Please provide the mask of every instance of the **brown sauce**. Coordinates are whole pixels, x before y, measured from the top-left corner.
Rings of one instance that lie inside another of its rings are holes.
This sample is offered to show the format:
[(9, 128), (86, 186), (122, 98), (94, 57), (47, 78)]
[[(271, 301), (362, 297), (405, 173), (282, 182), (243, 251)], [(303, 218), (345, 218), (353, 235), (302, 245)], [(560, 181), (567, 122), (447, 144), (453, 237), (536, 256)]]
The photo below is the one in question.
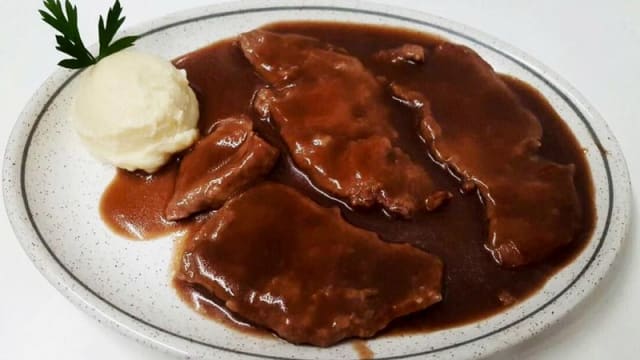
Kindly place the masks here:
[(265, 337), (272, 337), (271, 333), (261, 328), (254, 327), (248, 322), (233, 315), (216, 298), (205, 289), (200, 287), (196, 287), (186, 282), (174, 280), (173, 285), (181, 299), (183, 301), (191, 306), (197, 311), (203, 315), (215, 320), (237, 330), (256, 336)]
[(352, 346), (358, 355), (359, 359), (364, 360), (373, 359), (375, 355), (373, 352), (368, 346), (366, 342), (361, 340), (356, 340), (352, 341)]
[(151, 176), (140, 171), (132, 173), (118, 168), (115, 178), (104, 192), (100, 204), (100, 209), (103, 219), (112, 230), (121, 235), (132, 239), (143, 240), (155, 238), (181, 229), (182, 224), (167, 220), (163, 214), (167, 203), (173, 194), (178, 163), (172, 162)]
[[(320, 191), (295, 167), (289, 156), (281, 156), (267, 180), (289, 185), (323, 206), (338, 206), (346, 220), (357, 227), (376, 232), (384, 241), (408, 243), (440, 257), (445, 265), (442, 301), (420, 312), (396, 320), (384, 331), (388, 334), (435, 330), (472, 322), (495, 314), (535, 293), (551, 276), (577, 256), (590, 238), (595, 219), (591, 176), (583, 151), (568, 127), (543, 97), (530, 86), (508, 76), (501, 76), (528, 109), (536, 115), (543, 128), (541, 155), (560, 164), (575, 164), (575, 184), (582, 208), (583, 219), (574, 241), (541, 262), (513, 269), (503, 268), (496, 264), (484, 248), (487, 231), (483, 205), (474, 193), (460, 194), (460, 183), (436, 164), (429, 156), (413, 125), (405, 120), (412, 117), (411, 111), (399, 103), (390, 102), (393, 125), (398, 133), (402, 150), (416, 163), (425, 169), (437, 187), (455, 194), (448, 204), (434, 212), (420, 212), (409, 220), (390, 217), (378, 208), (354, 211), (344, 203)], [(206, 134), (217, 120), (237, 114), (246, 114), (254, 119), (254, 129), (260, 136), (280, 150), (281, 154), (289, 154), (276, 129), (259, 120), (251, 105), (254, 92), (265, 85), (231, 39), (221, 41), (177, 59), (175, 65), (187, 70), (189, 80), (198, 95), (201, 115), (199, 125), (202, 134)], [(136, 238), (146, 238), (177, 230), (179, 225), (165, 221), (163, 215), (164, 208), (172, 192), (176, 166), (171, 164), (157, 175), (145, 176), (120, 171), (102, 197), (101, 210), (104, 219), (116, 232)], [(428, 35), (404, 30), (365, 25), (299, 22), (269, 25), (267, 29), (278, 32), (290, 32), (312, 36), (345, 49), (358, 58), (375, 74), (385, 71), (371, 56), (380, 50), (398, 47), (407, 43), (431, 46), (444, 40)], [(178, 294), (188, 303), (214, 319), (222, 319), (240, 329), (250, 328), (247, 324), (228, 315), (201, 289), (186, 288), (177, 283)]]

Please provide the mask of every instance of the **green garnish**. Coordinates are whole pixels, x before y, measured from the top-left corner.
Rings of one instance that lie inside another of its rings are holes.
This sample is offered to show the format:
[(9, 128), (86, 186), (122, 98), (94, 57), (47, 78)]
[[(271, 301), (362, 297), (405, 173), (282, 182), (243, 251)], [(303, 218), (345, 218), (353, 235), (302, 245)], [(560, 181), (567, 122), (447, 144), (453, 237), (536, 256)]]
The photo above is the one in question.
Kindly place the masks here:
[(114, 41), (115, 35), (125, 20), (125, 16), (121, 16), (122, 8), (118, 0), (114, 4), (109, 10), (105, 21), (101, 15), (98, 23), (99, 45), (99, 53), (96, 58), (83, 44), (78, 27), (77, 8), (67, 0), (65, 0), (64, 9), (60, 0), (44, 0), (45, 9), (39, 10), (42, 20), (57, 30), (60, 34), (56, 35), (57, 49), (71, 57), (58, 62), (58, 65), (66, 68), (75, 69), (85, 68), (94, 64), (107, 56), (131, 46), (137, 40), (139, 36), (127, 36)]

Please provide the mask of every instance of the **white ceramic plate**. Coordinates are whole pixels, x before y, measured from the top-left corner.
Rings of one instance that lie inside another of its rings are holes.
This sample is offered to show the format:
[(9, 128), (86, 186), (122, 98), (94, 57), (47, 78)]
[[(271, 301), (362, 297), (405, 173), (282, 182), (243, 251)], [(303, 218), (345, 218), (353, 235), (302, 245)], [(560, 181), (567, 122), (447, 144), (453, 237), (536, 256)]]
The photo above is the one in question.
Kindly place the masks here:
[[(326, 349), (291, 345), (278, 339), (250, 337), (203, 318), (181, 302), (169, 285), (173, 239), (144, 242), (127, 241), (111, 233), (101, 221), (97, 207), (100, 195), (114, 174), (114, 169), (100, 164), (90, 157), (78, 142), (66, 116), (78, 72), (59, 70), (46, 81), (29, 102), (14, 128), (6, 150), (3, 183), (6, 206), (16, 234), (29, 256), (49, 281), (74, 303), (96, 318), (153, 347), (187, 357), (234, 359), (250, 355), (257, 358), (344, 359), (358, 357), (349, 342)], [(577, 259), (551, 279), (537, 294), (506, 312), (476, 323), (433, 333), (371, 339), (367, 344), (379, 359), (420, 358), (473, 358), (486, 355), (529, 337), (553, 323), (572, 308), (593, 289), (612, 263), (626, 233), (629, 214), (630, 185), (623, 156), (606, 124), (577, 92), (542, 65), (510, 46), (462, 25), (429, 15), (360, 2), (284, 1), (246, 1), (189, 10), (154, 21), (129, 31), (142, 34), (137, 47), (170, 59), (218, 40), (277, 20), (331, 20), (400, 26), (440, 35), (454, 42), (470, 46), (499, 71), (522, 79), (541, 91), (570, 126), (586, 151), (596, 189), (597, 225), (589, 244)]]

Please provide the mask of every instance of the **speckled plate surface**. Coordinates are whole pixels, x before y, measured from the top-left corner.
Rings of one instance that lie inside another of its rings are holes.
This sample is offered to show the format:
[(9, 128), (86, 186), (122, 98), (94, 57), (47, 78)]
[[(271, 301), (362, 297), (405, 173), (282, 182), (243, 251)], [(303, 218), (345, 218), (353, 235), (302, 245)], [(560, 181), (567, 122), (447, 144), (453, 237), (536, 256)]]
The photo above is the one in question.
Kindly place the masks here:
[[(111, 233), (99, 218), (98, 199), (115, 170), (92, 159), (79, 143), (69, 124), (67, 113), (77, 73), (61, 69), (52, 75), (35, 94), (16, 123), (7, 147), (3, 172), (3, 187), (7, 210), (15, 232), (26, 252), (44, 275), (71, 301), (96, 318), (151, 346), (189, 358), (255, 358), (346, 359), (357, 358), (357, 353), (349, 342), (325, 349), (292, 345), (274, 338), (258, 338), (234, 331), (200, 316), (181, 302), (170, 286), (170, 266), (174, 241), (170, 238), (146, 242), (127, 241)], [(629, 217), (630, 184), (624, 159), (616, 142), (602, 119), (577, 92), (542, 65), (510, 46), (462, 25), (429, 15), (361, 2), (279, 1), (244, 1), (190, 10), (153, 21), (129, 31), (142, 34), (137, 47), (170, 59), (220, 39), (278, 20), (334, 20), (399, 26), (437, 34), (473, 48), (499, 71), (523, 79), (541, 91), (570, 126), (585, 149), (592, 172), (596, 190), (597, 224), (588, 246), (576, 260), (556, 275), (534, 296), (504, 313), (473, 324), (431, 333), (373, 339), (366, 342), (379, 359), (432, 358), (474, 358), (484, 356), (529, 337), (555, 322), (572, 308), (594, 288), (612, 263), (625, 236)]]

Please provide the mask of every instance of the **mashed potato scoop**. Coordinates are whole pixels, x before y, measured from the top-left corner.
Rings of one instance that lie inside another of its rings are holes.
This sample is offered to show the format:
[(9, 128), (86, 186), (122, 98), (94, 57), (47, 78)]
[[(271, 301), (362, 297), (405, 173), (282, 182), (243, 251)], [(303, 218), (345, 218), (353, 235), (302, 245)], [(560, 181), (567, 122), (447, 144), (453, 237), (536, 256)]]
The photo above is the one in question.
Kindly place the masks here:
[(188, 82), (185, 72), (176, 68), (168, 61), (156, 56), (134, 50), (128, 49), (106, 57), (94, 65), (86, 69), (79, 79), (71, 114), (72, 122), (77, 133), (92, 154), (102, 161), (130, 171), (143, 170), (152, 174), (168, 161), (172, 155), (190, 146), (199, 136), (197, 125), (199, 114), (198, 101)]

